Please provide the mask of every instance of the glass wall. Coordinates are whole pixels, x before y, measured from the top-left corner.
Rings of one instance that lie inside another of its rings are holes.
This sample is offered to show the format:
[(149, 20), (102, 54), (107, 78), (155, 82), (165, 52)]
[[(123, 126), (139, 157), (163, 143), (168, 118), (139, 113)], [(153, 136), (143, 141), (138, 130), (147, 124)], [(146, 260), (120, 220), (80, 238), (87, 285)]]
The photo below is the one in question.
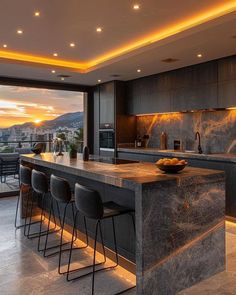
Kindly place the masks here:
[[(1, 164), (9, 155), (13, 159), (18, 157), (22, 153), (29, 153), (33, 145), (37, 142), (45, 142), (46, 151), (52, 151), (52, 142), (55, 137), (60, 137), (65, 142), (65, 150), (70, 142), (76, 142), (79, 151), (81, 151), (83, 144), (84, 118), (84, 93), (72, 91), (56, 90), (15, 86), (10, 86), (0, 85), (0, 173), (3, 174)], [(17, 183), (17, 175), (10, 175), (3, 178), (1, 174), (1, 183), (2, 187), (7, 184), (12, 183)], [(2, 190), (0, 187), (0, 194)]]

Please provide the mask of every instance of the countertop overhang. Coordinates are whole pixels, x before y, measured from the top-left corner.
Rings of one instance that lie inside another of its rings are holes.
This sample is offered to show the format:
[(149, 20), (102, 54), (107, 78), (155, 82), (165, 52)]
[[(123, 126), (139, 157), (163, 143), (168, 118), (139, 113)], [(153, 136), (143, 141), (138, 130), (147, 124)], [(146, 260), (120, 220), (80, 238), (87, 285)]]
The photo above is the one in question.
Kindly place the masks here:
[(70, 159), (67, 153), (62, 156), (56, 156), (51, 153), (44, 153), (40, 155), (29, 154), (25, 155), (21, 155), (21, 160), (24, 162), (30, 163), (34, 165), (38, 165), (70, 174), (86, 178), (100, 182), (132, 190), (136, 190), (138, 187), (152, 184), (161, 185), (165, 182), (168, 182), (168, 185), (187, 185), (194, 182), (195, 183), (209, 182), (224, 178), (224, 172), (222, 171), (190, 167), (186, 167), (181, 173), (175, 174), (165, 174), (158, 169), (155, 164), (143, 162), (137, 163), (117, 165), (97, 162), (95, 161), (83, 161), (80, 153), (76, 159)]

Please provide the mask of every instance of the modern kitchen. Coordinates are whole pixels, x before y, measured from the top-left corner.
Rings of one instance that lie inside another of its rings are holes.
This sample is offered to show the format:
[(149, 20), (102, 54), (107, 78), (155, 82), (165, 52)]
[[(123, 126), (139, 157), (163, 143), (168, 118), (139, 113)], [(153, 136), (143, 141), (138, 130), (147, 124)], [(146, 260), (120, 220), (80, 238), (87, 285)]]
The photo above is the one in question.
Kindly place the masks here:
[[(63, 109), (70, 104), (72, 110), (69, 114), (59, 113), (55, 106), (36, 103), (29, 94), (20, 99), (19, 88), (13, 88), (13, 92), (17, 92), (19, 102), (15, 102), (15, 109), (26, 117), (23, 125), (17, 124), (12, 127), (17, 135), (16, 140), (7, 144), (18, 145), (13, 154), (19, 157), (13, 162), (13, 155), (0, 152), (1, 184), (5, 185), (10, 180), (16, 182), (17, 190), (0, 194), (0, 217), (3, 221), (0, 230), (1, 241), (0, 254), (4, 266), (0, 267), (0, 289), (2, 294), (16, 295), (20, 294), (135, 294), (154, 295), (235, 294), (236, 256), (236, 123), (236, 1), (207, 1), (203, 3), (183, 3), (178, 6), (171, 0), (169, 4), (159, 1), (108, 4), (98, 8), (102, 16), (93, 23), (97, 39), (88, 35), (90, 28), (84, 21), (93, 22), (96, 12), (87, 17), (80, 12), (78, 20), (71, 20), (79, 7), (88, 12), (91, 3), (73, 3), (64, 16), (58, 8), (65, 8), (61, 2), (56, 9), (57, 15), (63, 15), (57, 22), (64, 34), (52, 26), (51, 33), (59, 48), (59, 36), (70, 36), (69, 48), (55, 51), (52, 58), (45, 56), (46, 45), (36, 50), (36, 41), (26, 29), (18, 30), (29, 46), (27, 50), (12, 37), (8, 42), (15, 46), (15, 51), (6, 44), (0, 52), (0, 86), (20, 87), (23, 93), (37, 89), (50, 98), (49, 93), (53, 90), (52, 100), (61, 101), (68, 91), (71, 97), (61, 105)], [(70, 127), (64, 125), (65, 117), (78, 110), (72, 96), (77, 94), (83, 102), (83, 125), (77, 125), (73, 116)], [(31, 3), (30, 8), (37, 20), (43, 22), (55, 13), (47, 4), (36, 7)], [(53, 117), (52, 122), (39, 118), (31, 124), (27, 110), (38, 109)], [(8, 111), (11, 117), (10, 108), (0, 89), (0, 119)], [(36, 133), (41, 132), (37, 141), (31, 139), (31, 146), (26, 148), (26, 129)], [(72, 38), (77, 22), (85, 29), (83, 33), (76, 29), (84, 43), (80, 45)], [(43, 133), (50, 133), (49, 142), (44, 141)], [(18, 134), (24, 125), (23, 139)], [(43, 29), (34, 24), (36, 30), (42, 33)], [(123, 19), (120, 30), (115, 26)], [(108, 23), (114, 30), (114, 36), (108, 28)], [(19, 10), (23, 18), (25, 12), (23, 8)], [(88, 51), (86, 43), (94, 45)], [(5, 2), (4, 9), (10, 9), (9, 5)], [(48, 129), (52, 125), (56, 133)], [(27, 23), (32, 23), (26, 14)], [(155, 22), (158, 17), (159, 30)]]

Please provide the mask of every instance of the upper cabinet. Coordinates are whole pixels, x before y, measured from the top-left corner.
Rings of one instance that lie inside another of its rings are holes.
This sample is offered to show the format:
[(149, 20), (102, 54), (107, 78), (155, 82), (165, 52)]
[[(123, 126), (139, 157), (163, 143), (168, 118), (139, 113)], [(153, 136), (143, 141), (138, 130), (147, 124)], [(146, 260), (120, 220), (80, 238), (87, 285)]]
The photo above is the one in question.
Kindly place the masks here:
[(99, 86), (100, 92), (100, 103), (99, 107), (100, 113), (100, 129), (113, 129), (115, 126), (115, 86), (114, 82), (110, 82), (108, 83), (102, 84)]
[(128, 114), (141, 114), (159, 112), (168, 112), (170, 109), (170, 93), (168, 90), (169, 86), (167, 80), (158, 75), (154, 75), (156, 76), (152, 76), (131, 81), (127, 83)]
[(172, 82), (171, 105), (171, 111), (186, 111), (208, 109), (213, 108), (217, 108), (217, 63), (213, 62), (209, 62), (207, 63), (201, 64), (185, 68), (172, 72)]
[(127, 96), (129, 104), (128, 110), (130, 114), (135, 114), (158, 113), (184, 111), (200, 109), (217, 108), (217, 62), (210, 62), (180, 69), (173, 71), (142, 78), (127, 82)]
[(236, 56), (232, 56), (218, 61), (218, 77), (219, 81), (218, 86), (218, 100), (219, 108), (236, 107)]

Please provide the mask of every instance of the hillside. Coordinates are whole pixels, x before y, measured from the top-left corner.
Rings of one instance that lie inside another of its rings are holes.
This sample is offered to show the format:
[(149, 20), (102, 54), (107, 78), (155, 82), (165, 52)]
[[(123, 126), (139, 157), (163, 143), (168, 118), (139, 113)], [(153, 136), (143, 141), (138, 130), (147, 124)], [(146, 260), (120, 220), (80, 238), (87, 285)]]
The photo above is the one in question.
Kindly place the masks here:
[[(78, 128), (84, 127), (83, 126), (83, 112), (76, 112), (74, 113), (67, 113), (60, 116), (52, 120), (42, 121), (39, 126), (42, 129), (55, 129), (59, 127)], [(8, 128), (8, 129), (15, 128), (22, 128), (20, 129), (29, 128), (35, 128), (35, 123), (33, 122), (27, 122), (23, 124), (14, 125)]]

